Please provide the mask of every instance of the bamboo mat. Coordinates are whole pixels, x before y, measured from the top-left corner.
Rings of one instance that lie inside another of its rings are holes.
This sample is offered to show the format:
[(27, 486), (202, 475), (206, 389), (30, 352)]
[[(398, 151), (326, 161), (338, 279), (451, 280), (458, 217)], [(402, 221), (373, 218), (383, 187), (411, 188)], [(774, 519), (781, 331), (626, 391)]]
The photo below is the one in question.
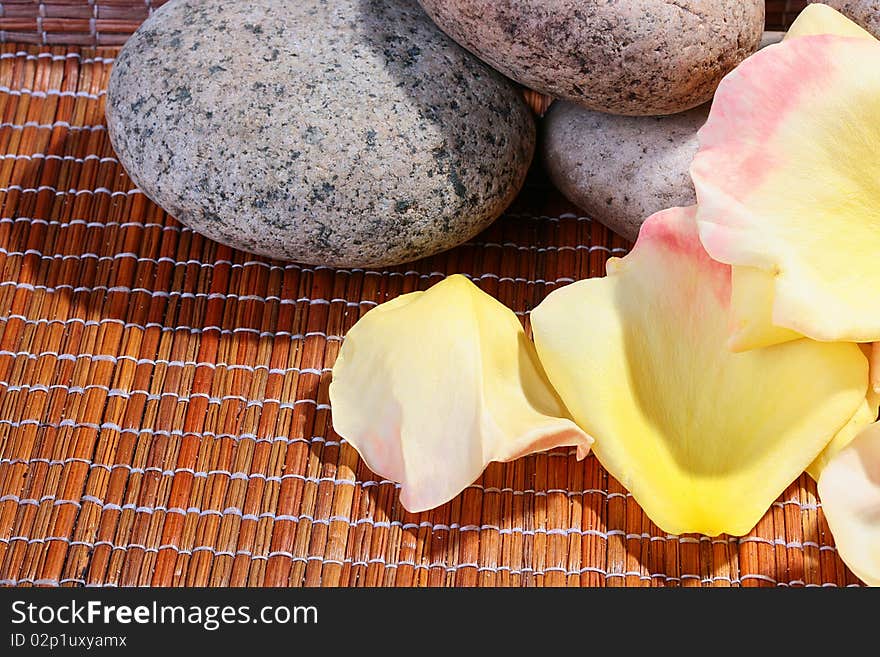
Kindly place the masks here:
[(565, 202), (535, 167), (522, 194), (505, 216), (475, 240), (448, 253), (385, 272), (307, 267), (262, 259), (221, 246), (179, 225), (133, 187), (111, 149), (103, 120), (103, 96), (115, 51), (6, 44), (0, 52), (0, 585), (427, 586), (846, 586), (859, 584), (838, 558), (811, 480), (804, 475), (782, 495), (749, 537), (668, 536), (652, 525), (629, 494), (591, 457), (580, 463), (566, 449), (490, 466), (482, 478), (451, 503), (430, 513), (410, 515), (399, 506), (395, 484), (378, 479), (332, 430), (328, 400), (329, 373), (345, 332), (370, 308), (401, 293), (426, 288), (449, 273), (462, 272), (523, 316), (557, 286), (603, 273), (608, 255), (623, 255), (630, 246)]

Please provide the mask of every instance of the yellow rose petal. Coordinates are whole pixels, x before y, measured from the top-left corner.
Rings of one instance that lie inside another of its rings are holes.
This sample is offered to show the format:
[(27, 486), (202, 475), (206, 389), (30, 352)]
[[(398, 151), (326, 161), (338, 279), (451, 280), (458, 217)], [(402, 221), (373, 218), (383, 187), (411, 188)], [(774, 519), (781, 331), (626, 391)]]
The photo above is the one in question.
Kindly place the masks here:
[[(731, 304), (733, 320), (729, 345), (734, 351), (742, 351), (797, 339), (804, 336), (792, 330), (776, 326), (772, 317), (775, 282), (775, 273), (752, 267), (734, 266), (732, 278), (732, 300)], [(812, 36), (824, 34), (872, 39), (872, 35), (838, 11), (824, 4), (814, 3), (803, 10), (795, 21), (786, 35), (787, 39), (803, 36)], [(874, 377), (872, 368), (872, 382), (880, 389), (880, 368)]]
[(758, 52), (725, 78), (719, 88), (708, 121), (700, 133), (701, 147), (691, 167), (699, 204), (697, 219), (703, 244), (713, 258), (730, 265), (761, 269), (773, 280), (772, 324), (818, 340), (868, 342), (880, 339), (880, 304), (872, 302), (880, 275), (880, 84), (880, 41), (834, 36), (802, 36)]
[(731, 335), (727, 346), (734, 351), (744, 351), (803, 338), (803, 336), (794, 331), (776, 326), (772, 319), (773, 304), (775, 287), (773, 275), (763, 270), (752, 267), (732, 267), (731, 320)]
[(818, 482), (818, 492), (828, 524), (834, 537), (839, 555), (852, 571), (866, 583), (872, 586), (880, 586), (880, 424), (873, 424), (862, 432), (845, 448), (836, 455), (822, 472)]
[(831, 441), (806, 469), (807, 473), (815, 480), (818, 481), (823, 471), (828, 464), (839, 452), (850, 444), (859, 433), (878, 419), (878, 408), (880, 400), (872, 390), (862, 402), (852, 417), (834, 437)]
[(869, 344), (870, 350), (869, 356), (870, 368), (870, 375), (871, 387), (874, 392), (880, 394), (880, 342), (874, 342)]
[[(878, 410), (880, 410), (880, 395), (874, 388), (869, 385), (866, 397), (860, 405), (853, 416), (835, 436), (831, 441), (807, 469), (807, 473), (817, 482), (821, 473), (834, 456), (853, 441), (856, 436), (868, 426), (878, 420)], [(872, 355), (872, 344), (858, 344), (862, 352), (869, 361), (869, 381), (874, 369), (870, 359)]]
[(727, 349), (730, 303), (730, 268), (709, 258), (700, 243), (694, 221), (694, 208), (665, 211), (648, 219), (630, 256), (609, 260), (607, 278), (581, 281), (553, 292), (532, 314), (536, 346), (548, 376), (578, 424), (596, 440), (592, 450), (603, 465), (628, 488), (654, 522), (669, 533), (744, 534), (753, 527), (781, 492), (805, 469), (852, 416), (865, 398), (868, 379), (867, 360), (855, 344), (802, 340), (737, 354)]
[(401, 484), (401, 504), (413, 513), (444, 505), (477, 479), (490, 461), (509, 461), (529, 453), (564, 446), (577, 446), (580, 459), (586, 455), (593, 440), (572, 422), (557, 394), (551, 389), (533, 348), (515, 314), (461, 275), (451, 276), (424, 292), (409, 293), (370, 311), (349, 331), (333, 369), (330, 397), (335, 431), (353, 445), (373, 472)]

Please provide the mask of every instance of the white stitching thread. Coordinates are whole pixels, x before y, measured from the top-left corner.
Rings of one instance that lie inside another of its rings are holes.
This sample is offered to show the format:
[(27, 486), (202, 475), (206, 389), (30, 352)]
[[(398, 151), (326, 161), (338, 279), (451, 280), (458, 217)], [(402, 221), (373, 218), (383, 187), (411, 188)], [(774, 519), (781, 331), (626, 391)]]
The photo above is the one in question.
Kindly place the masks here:
[[(769, 582), (779, 587), (803, 586), (807, 587), (838, 588), (837, 583), (805, 584), (803, 580), (793, 580), (789, 582), (780, 582), (768, 576), (757, 574), (746, 574), (737, 579), (724, 576), (704, 577), (694, 574), (683, 574), (679, 577), (658, 573), (647, 575), (634, 571), (615, 573), (593, 566), (571, 569), (560, 567), (546, 567), (538, 570), (530, 567), (515, 568), (508, 566), (480, 566), (474, 563), (465, 563), (448, 566), (441, 562), (423, 564), (403, 560), (392, 564), (380, 557), (355, 560), (348, 558), (341, 560), (314, 555), (296, 556), (288, 551), (277, 551), (264, 555), (255, 555), (249, 550), (217, 550), (213, 548), (199, 547), (188, 549), (169, 544), (151, 548), (139, 544), (120, 546), (103, 541), (93, 545), (108, 545), (113, 550), (139, 549), (149, 553), (168, 548), (183, 555), (190, 555), (200, 551), (209, 551), (215, 556), (236, 557), (243, 554), (254, 561), (283, 556), (294, 562), (305, 563), (317, 561), (325, 565), (350, 565), (354, 567), (368, 567), (372, 564), (378, 564), (387, 569), (410, 567), (416, 570), (442, 569), (451, 574), (465, 568), (476, 568), (477, 572), (506, 573), (517, 576), (527, 575), (544, 576), (549, 573), (558, 572), (568, 576), (578, 576), (588, 573), (602, 574), (606, 579), (633, 577), (646, 581), (661, 579), (667, 582), (680, 582), (684, 580), (699, 580), (703, 585), (721, 581), (736, 585), (751, 579)], [(0, 586), (19, 586), (23, 584), (42, 586), (59, 586), (69, 582), (90, 587), (118, 587), (118, 584), (104, 583), (88, 584), (82, 578), (40, 579), (26, 577), (19, 579), (0, 579)], [(861, 588), (860, 584), (849, 584), (845, 588)]]
[(67, 161), (79, 164), (83, 164), (89, 161), (96, 161), (100, 164), (108, 163), (119, 164), (119, 159), (112, 157), (108, 157), (91, 154), (82, 158), (68, 155), (64, 156), (52, 154), (33, 153), (29, 155), (25, 154), (9, 153), (7, 154), (0, 154), (0, 159), (24, 160), (29, 161), (35, 160), (62, 161)]
[(60, 190), (52, 186), (44, 185), (34, 188), (26, 188), (19, 185), (11, 185), (4, 188), (0, 188), (0, 193), (8, 193), (12, 191), (17, 191), (24, 194), (35, 193), (39, 193), (45, 191), (53, 192), (56, 196), (67, 195), (79, 196), (82, 195), (89, 195), (106, 194), (112, 197), (120, 196), (139, 195), (144, 193), (138, 189), (133, 189), (126, 191), (115, 191), (101, 187), (93, 189), (78, 189)]
[[(836, 547), (809, 541), (803, 542), (765, 539), (758, 537), (741, 537), (713, 538), (708, 536), (694, 537), (682, 537), (673, 535), (657, 536), (646, 533), (628, 533), (620, 529), (602, 530), (576, 527), (558, 528), (545, 528), (501, 527), (493, 524), (471, 525), (433, 523), (426, 521), (415, 523), (403, 523), (399, 521), (380, 521), (370, 518), (353, 519), (345, 516), (334, 515), (327, 518), (316, 518), (309, 514), (278, 514), (268, 511), (257, 514), (245, 513), (242, 508), (231, 506), (222, 510), (214, 509), (167, 507), (160, 505), (150, 507), (129, 503), (124, 504), (108, 503), (94, 496), (83, 496), (82, 503), (72, 500), (59, 500), (50, 494), (38, 499), (7, 495), (0, 498), (0, 503), (12, 501), (17, 504), (37, 506), (52, 500), (53, 506), (72, 505), (80, 509), (83, 503), (97, 504), (103, 511), (131, 511), (148, 514), (161, 513), (180, 515), (232, 517), (255, 521), (268, 518), (276, 522), (308, 522), (315, 525), (347, 524), (352, 527), (368, 524), (375, 528), (430, 529), (432, 533), (441, 531), (474, 532), (496, 532), (500, 535), (543, 536), (591, 536), (606, 540), (617, 535), (628, 541), (687, 543), (709, 543), (713, 545), (742, 545), (748, 543), (760, 543), (802, 551), (808, 547), (824, 551), (836, 552)], [(293, 474), (270, 476), (259, 473), (232, 473), (221, 470), (197, 473), (190, 469), (162, 471), (158, 468), (139, 469), (119, 464), (113, 467), (122, 467), (131, 471), (160, 472), (162, 477), (182, 473), (205, 477), (216, 475), (245, 480), (257, 479), (279, 483), (286, 478), (292, 478), (315, 484), (329, 482), (339, 486), (344, 484), (362, 487), (392, 482), (361, 482), (354, 480), (339, 480), (328, 477), (319, 478)], [(13, 541), (42, 542), (49, 540), (66, 540), (62, 538), (30, 539), (22, 535), (8, 539), (0, 539), (0, 543)]]
[(782, 501), (773, 502), (773, 507), (782, 508), (786, 506), (796, 506), (803, 511), (814, 511), (822, 508), (822, 504), (820, 502), (812, 503), (803, 503), (797, 500), (786, 500)]
[[(260, 266), (272, 270), (285, 271), (290, 270), (308, 273), (316, 273), (320, 271), (330, 271), (338, 275), (373, 275), (383, 277), (416, 277), (423, 281), (433, 278), (446, 278), (449, 274), (441, 272), (422, 273), (412, 270), (403, 272), (383, 270), (365, 270), (357, 268), (348, 269), (319, 266), (310, 267), (291, 263), (282, 266), (263, 261), (252, 260), (241, 263), (233, 263), (228, 260), (218, 260), (214, 262), (204, 262), (194, 259), (183, 261), (175, 260), (169, 257), (154, 258), (142, 257), (132, 252), (117, 253), (111, 256), (101, 256), (92, 253), (78, 254), (54, 254), (46, 255), (34, 249), (23, 251), (10, 251), (0, 246), (0, 254), (9, 257), (22, 257), (28, 255), (37, 255), (41, 260), (68, 259), (96, 259), (100, 262), (128, 258), (135, 258), (137, 262), (147, 262), (155, 264), (167, 262), (176, 266), (182, 265), (212, 268), (223, 265), (238, 268), (250, 266)], [(571, 283), (576, 280), (568, 276), (555, 279), (533, 279), (505, 277), (492, 273), (477, 275), (461, 274), (473, 281), (480, 281), (487, 279), (542, 285), (556, 285), (562, 283)]]
[[(278, 442), (290, 444), (301, 442), (309, 444), (316, 442), (322, 442), (329, 446), (342, 443), (315, 436), (310, 439), (295, 437), (291, 438), (285, 434), (263, 437), (248, 432), (237, 434), (202, 431), (197, 432), (177, 430), (163, 430), (146, 427), (122, 429), (118, 424), (106, 422), (100, 424), (94, 423), (78, 422), (72, 419), (63, 420), (59, 423), (50, 423), (35, 419), (21, 420), (17, 421), (2, 419), (0, 425), (6, 424), (14, 428), (33, 426), (50, 429), (60, 429), (65, 427), (84, 428), (101, 431), (115, 431), (119, 433), (137, 435), (145, 434), (182, 439), (187, 437), (208, 438), (216, 440), (227, 439), (248, 440), (257, 443), (261, 442), (274, 443)], [(117, 468), (132, 468), (126, 464), (105, 465), (82, 459), (51, 460), (44, 458), (25, 459), (18, 457), (14, 458), (0, 458), (0, 464), (24, 464), (43, 463), (50, 466), (63, 465), (69, 462), (86, 462), (93, 468), (103, 468), (109, 470)], [(329, 410), (331, 406), (324, 404), (315, 404), (319, 409)], [(310, 402), (315, 405), (314, 400), (296, 400), (295, 404)], [(165, 472), (157, 468), (147, 468), (166, 474), (174, 474), (174, 471)]]
[[(332, 371), (332, 367), (312, 368), (293, 367), (281, 368), (270, 368), (266, 365), (253, 366), (240, 364), (230, 364), (223, 362), (170, 361), (162, 359), (146, 361), (147, 363), (172, 367), (190, 367), (199, 368), (206, 367), (213, 370), (220, 369), (231, 371), (241, 370), (253, 374), (262, 370), (271, 375), (306, 374), (322, 375)], [(98, 384), (91, 384), (77, 389), (78, 393), (93, 389), (103, 390), (111, 395), (124, 396), (140, 393), (150, 394), (147, 390), (139, 391), (124, 389), (120, 389)], [(6, 381), (0, 380), (0, 387), (4, 388), (9, 392), (17, 392), (26, 390), (48, 392), (49, 388), (41, 384), (12, 384)], [(135, 361), (134, 357), (95, 356), (88, 354), (78, 354), (76, 359), (87, 357), (91, 360), (103, 360), (114, 363), (122, 359)], [(54, 386), (58, 389), (70, 389), (70, 386)], [(209, 397), (209, 399), (223, 399), (226, 397)], [(162, 395), (153, 395), (153, 399), (158, 399)], [(0, 356), (4, 355), (4, 351), (0, 350)]]
[[(0, 224), (20, 222), (36, 223), (49, 226), (57, 226), (63, 229), (67, 226), (84, 225), (90, 228), (123, 228), (132, 227), (147, 228), (156, 227), (179, 233), (194, 232), (184, 225), (168, 225), (157, 223), (102, 221), (87, 222), (81, 219), (73, 219), (62, 221), (28, 217), (4, 217), (0, 219)], [(612, 248), (596, 245), (559, 246), (551, 245), (540, 247), (531, 247), (519, 246), (509, 242), (502, 244), (492, 243), (467, 242), (462, 246), (511, 247), (548, 252), (574, 250), (599, 251), (615, 253), (625, 253), (629, 250), (620, 247)], [(427, 275), (415, 271), (397, 272), (358, 269), (360, 268), (346, 269), (333, 268), (334, 271), (347, 274), (356, 273), (367, 275), (376, 275), (419, 276), (420, 278), (445, 277), (443, 272), (433, 272)], [(62, 156), (37, 154), (29, 156), (25, 155), (8, 154), (0, 155), (0, 159), (7, 158), (24, 159), (37, 158), (55, 159), (80, 163), (89, 160), (97, 160), (101, 162), (119, 162), (114, 158), (90, 155), (85, 158), (76, 158), (72, 156)], [(330, 268), (318, 266), (314, 270), (291, 263), (278, 269), (292, 268), (313, 271)], [(473, 278), (479, 278), (479, 276), (464, 274)], [(490, 274), (486, 276), (501, 277)], [(534, 282), (545, 282), (539, 280)]]
[[(216, 326), (192, 327), (184, 325), (170, 326), (152, 322), (142, 325), (113, 318), (105, 318), (101, 320), (86, 320), (76, 317), (65, 319), (27, 319), (20, 315), (14, 315), (0, 320), (0, 324), (8, 319), (21, 319), (24, 326), (59, 324), (57, 325), (81, 324), (85, 327), (98, 327), (108, 324), (122, 325), (125, 329), (136, 329), (145, 330), (153, 328), (165, 333), (182, 331), (195, 335), (202, 335), (208, 333), (217, 333), (222, 336), (227, 335), (249, 334), (264, 338), (288, 338), (294, 340), (300, 340), (306, 337), (320, 336), (330, 341), (341, 341), (343, 336), (335, 336), (314, 331), (305, 334), (293, 333), (286, 331), (260, 331), (256, 329), (241, 327), (233, 329), (222, 329)], [(54, 352), (41, 352), (37, 354), (26, 352), (13, 352), (6, 350), (0, 350), (0, 356), (24, 357), (32, 361), (38, 357), (50, 356), (65, 360), (76, 360), (80, 358), (97, 359), (111, 359), (115, 362), (125, 360), (134, 360), (133, 356), (94, 356), (90, 354), (58, 354)], [(137, 360), (138, 364), (156, 362), (149, 359)]]
[(49, 59), (52, 61), (65, 61), (68, 59), (79, 59), (81, 65), (97, 63), (112, 63), (116, 60), (113, 58), (96, 57), (84, 58), (78, 53), (70, 53), (63, 55), (56, 55), (45, 52), (36, 54), (32, 54), (25, 51), (18, 51), (14, 53), (6, 53), (0, 54), (0, 60), (9, 59), (25, 59), (29, 61), (35, 61), (41, 59)]
[[(225, 402), (231, 401), (244, 403), (246, 408), (255, 407), (262, 409), (265, 405), (276, 405), (280, 409), (293, 410), (297, 404), (308, 403), (315, 405), (319, 409), (327, 405), (318, 404), (315, 400), (297, 400), (293, 402), (284, 402), (277, 398), (249, 399), (240, 395), (229, 395), (217, 397), (213, 397), (205, 393), (193, 393), (186, 395), (169, 391), (156, 394), (152, 394), (146, 391), (133, 391), (126, 393), (118, 393), (113, 396), (122, 396), (145, 395), (147, 401), (160, 401), (164, 398), (174, 399), (177, 404), (188, 403), (195, 399), (205, 399), (208, 405), (221, 405)], [(71, 419), (66, 419), (55, 425), (41, 422), (35, 419), (19, 421), (18, 426), (36, 423), (41, 427), (50, 428), (60, 428), (65, 426), (91, 428), (100, 428), (100, 425), (85, 423), (78, 423)], [(84, 394), (85, 388), (81, 391), (77, 390), (72, 394)], [(0, 420), (0, 424), (10, 422), (7, 420)]]
[(57, 121), (47, 124), (43, 124), (33, 121), (29, 121), (22, 124), (11, 123), (5, 122), (0, 124), (0, 129), (23, 130), (27, 128), (44, 129), (52, 130), (56, 128), (63, 128), (72, 131), (87, 131), (91, 132), (100, 131), (106, 131), (107, 127), (103, 124), (93, 125), (75, 125), (65, 121)]
[(592, 219), (588, 216), (578, 215), (574, 213), (563, 213), (558, 216), (536, 215), (517, 213), (511, 213), (506, 215), (507, 216), (514, 219), (523, 219), (544, 221), (557, 222), (564, 220), (574, 220), (580, 222), (585, 222), (592, 223)]
[(107, 92), (103, 90), (96, 94), (83, 91), (64, 91), (56, 89), (51, 89), (43, 91), (26, 88), (13, 89), (7, 86), (0, 86), (0, 93), (5, 93), (14, 96), (28, 95), (37, 98), (44, 98), (51, 96), (85, 98), (97, 100), (105, 96)]
[[(126, 286), (110, 286), (76, 287), (66, 284), (50, 287), (43, 285), (35, 285), (13, 281), (0, 282), (0, 288), (9, 287), (31, 291), (39, 291), (48, 294), (54, 294), (61, 290), (69, 290), (75, 293), (90, 292), (122, 293), (127, 294), (146, 294), (153, 298), (168, 298), (222, 300), (234, 300), (242, 302), (253, 301), (264, 303), (276, 302), (282, 305), (296, 305), (300, 304), (317, 305), (329, 305), (335, 303), (344, 303), (349, 306), (356, 307), (363, 305), (374, 307), (379, 303), (367, 300), (353, 301), (342, 298), (323, 299), (311, 297), (285, 298), (275, 295), (270, 295), (265, 297), (255, 294), (215, 293), (154, 290), (149, 290), (145, 288), (133, 288)], [(24, 315), (8, 315), (12, 317), (28, 320)], [(49, 321), (65, 321), (63, 320), (45, 320)]]
[[(409, 528), (428, 528), (433, 532), (457, 530), (460, 532), (475, 531), (480, 528), (437, 525), (425, 522), (419, 524), (411, 523), (404, 524), (398, 521), (388, 522), (376, 522), (368, 518), (353, 521), (348, 518), (339, 516), (323, 519), (316, 519), (306, 514), (298, 516), (266, 512), (259, 514), (245, 514), (239, 509), (229, 509), (222, 511), (204, 510), (198, 513), (199, 517), (209, 516), (234, 517), (252, 521), (268, 518), (276, 522), (294, 522), (307, 521), (314, 525), (329, 525), (333, 523), (342, 523), (354, 527), (364, 524), (369, 524), (375, 529), (400, 528), (405, 531)], [(113, 545), (108, 541), (99, 541), (94, 543), (73, 540), (64, 536), (30, 537), (17, 535), (7, 538), (0, 537), (0, 544), (24, 543), (28, 545), (52, 542), (61, 542), (71, 546), (78, 545), (93, 547), (100, 545)], [(115, 511), (132, 510), (136, 513), (146, 513), (151, 515), (156, 512), (179, 515), (188, 515), (198, 510), (192, 509), (154, 507), (138, 507), (133, 504), (118, 505), (108, 504), (105, 509)], [(612, 536), (622, 534), (622, 530), (611, 530), (604, 532), (597, 530), (568, 530), (565, 535), (592, 536), (607, 539)], [(510, 534), (520, 534), (524, 536), (548, 535), (548, 530), (539, 529), (527, 530), (520, 528), (514, 528), (509, 531), (501, 531), (501, 535)], [(214, 552), (214, 548), (207, 546), (200, 546), (195, 550)], [(477, 564), (458, 563), (457, 567), (477, 567)], [(279, 555), (288, 556), (289, 553), (277, 552), (267, 556)], [(141, 545), (131, 545), (130, 547), (145, 547)], [(173, 546), (165, 545), (154, 549)], [(116, 549), (126, 549), (120, 546)]]
[[(323, 270), (329, 270), (337, 274), (351, 275), (356, 273), (365, 275), (415, 277), (420, 279), (447, 278), (447, 274), (439, 272), (424, 274), (415, 271), (399, 272), (333, 268), (321, 266), (307, 267), (291, 263), (281, 266), (261, 261), (248, 261), (239, 264), (226, 260), (218, 260), (214, 262), (204, 262), (193, 259), (185, 261), (175, 260), (169, 257), (154, 258), (144, 257), (132, 252), (117, 253), (111, 256), (101, 256), (95, 253), (75, 254), (46, 254), (34, 249), (23, 251), (10, 251), (0, 246), (0, 254), (10, 257), (22, 257), (28, 255), (37, 255), (41, 260), (68, 259), (96, 259), (100, 261), (111, 261), (119, 259), (134, 258), (138, 262), (147, 262), (155, 264), (166, 262), (176, 265), (194, 265), (207, 268), (214, 268), (221, 265), (236, 267), (254, 266), (255, 265), (283, 271), (290, 270), (308, 273), (316, 273)], [(571, 283), (576, 280), (571, 277), (560, 277), (556, 279), (532, 279), (507, 277), (492, 273), (485, 273), (478, 275), (462, 274), (473, 281), (481, 281), (485, 279), (492, 279), (501, 282), (515, 282), (533, 285), (556, 285), (562, 283)]]
[(88, 228), (119, 228), (123, 229), (130, 228), (150, 229), (157, 228), (178, 233), (192, 233), (192, 230), (184, 226), (167, 225), (156, 222), (149, 222), (145, 223), (137, 221), (120, 222), (116, 221), (88, 221), (81, 219), (72, 219), (63, 221), (42, 219), (27, 217), (6, 217), (0, 219), (0, 224), (8, 224), (23, 223), (44, 225), (64, 229), (69, 226), (84, 226)]
[(45, 586), (56, 587), (61, 586), (67, 583), (73, 583), (81, 585), (85, 584), (84, 580), (80, 578), (66, 578), (61, 580), (41, 578), (37, 579), (28, 577), (19, 579), (0, 579), (0, 586), (19, 586), (24, 584), (28, 584), (36, 586)]
[(510, 248), (522, 251), (541, 253), (549, 252), (584, 251), (591, 253), (598, 251), (609, 253), (616, 253), (625, 254), (630, 250), (622, 247), (609, 248), (603, 245), (544, 246), (526, 245), (521, 245), (511, 242), (498, 243), (494, 242), (470, 242), (466, 245), (481, 248)]
[(836, 552), (836, 547), (827, 545), (820, 545), (814, 541), (786, 541), (780, 538), (770, 539), (754, 536), (740, 538), (740, 544), (751, 543), (757, 543), (767, 545), (774, 547), (781, 546), (790, 549), (794, 549), (803, 550), (807, 548), (813, 548), (822, 551), (832, 551)]

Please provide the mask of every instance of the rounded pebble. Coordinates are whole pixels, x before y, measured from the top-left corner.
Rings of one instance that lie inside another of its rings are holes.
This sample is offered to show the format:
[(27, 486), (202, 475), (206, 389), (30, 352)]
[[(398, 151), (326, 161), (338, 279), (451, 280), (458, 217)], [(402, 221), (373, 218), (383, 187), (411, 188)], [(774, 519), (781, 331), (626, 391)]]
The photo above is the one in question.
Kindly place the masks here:
[(646, 0), (587, 2), (580, 0), (419, 0), (438, 25), (458, 42), (513, 79), (533, 89), (596, 110), (625, 115), (656, 115), (677, 113), (709, 101), (722, 77), (758, 48), (764, 26), (765, 0)]
[(333, 266), (380, 267), (411, 261), (452, 247), (474, 236), (499, 216), (521, 188), (534, 151), (534, 121), (519, 92), (506, 79), (455, 44), (434, 25), (415, 2), (404, 0), (260, 0), (237, 4), (222, 0), (173, 0), (154, 12), (125, 46), (115, 61), (106, 102), (111, 141), (133, 181), (165, 210), (195, 230), (233, 247), (280, 259)]
[(709, 104), (680, 114), (666, 117), (630, 117), (605, 114), (564, 102), (553, 103), (545, 120), (542, 148), (543, 160), (552, 181), (569, 200), (583, 209), (590, 216), (630, 241), (635, 241), (643, 220), (662, 209), (695, 204), (696, 197), (689, 169), (698, 148), (697, 132), (708, 118)]

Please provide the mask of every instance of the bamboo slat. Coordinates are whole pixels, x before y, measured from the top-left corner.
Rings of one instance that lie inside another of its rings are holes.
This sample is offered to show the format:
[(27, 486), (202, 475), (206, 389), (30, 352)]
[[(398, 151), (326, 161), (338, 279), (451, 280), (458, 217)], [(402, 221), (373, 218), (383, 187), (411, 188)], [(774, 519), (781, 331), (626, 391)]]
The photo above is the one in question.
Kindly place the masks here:
[(450, 273), (463, 272), (524, 317), (551, 290), (577, 279), (604, 274), (605, 260), (630, 246), (568, 205), (535, 169), (521, 197), (500, 221), (468, 244), (443, 255), (384, 271), (311, 267), (271, 261), (223, 247), (179, 225), (133, 187), (110, 147), (103, 119), (103, 98), (115, 50), (11, 45), (0, 46), (0, 585), (530, 586), (847, 586), (859, 583), (838, 559), (811, 480), (804, 476), (790, 487), (748, 537), (667, 536), (650, 523), (632, 497), (590, 457), (580, 464), (565, 450), (490, 466), (482, 478), (451, 503), (429, 513), (410, 515), (399, 506), (395, 484), (377, 478), (331, 429), (327, 392), (330, 371), (345, 332), (370, 308), (399, 294), (428, 287)]

